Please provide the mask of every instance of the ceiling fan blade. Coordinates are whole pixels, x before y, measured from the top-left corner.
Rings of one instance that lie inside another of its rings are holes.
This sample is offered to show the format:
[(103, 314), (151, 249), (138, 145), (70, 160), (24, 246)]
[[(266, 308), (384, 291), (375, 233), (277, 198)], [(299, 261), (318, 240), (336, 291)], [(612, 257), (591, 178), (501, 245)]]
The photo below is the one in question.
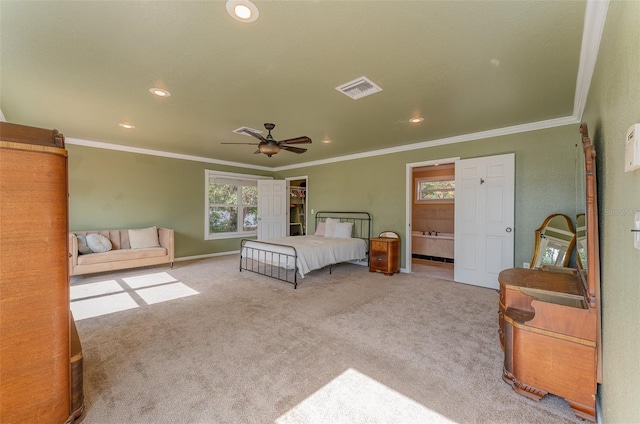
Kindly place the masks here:
[(267, 142), (267, 139), (266, 139), (261, 135), (257, 133), (255, 133), (246, 129), (242, 129), (241, 131), (258, 139), (263, 142)]
[(257, 145), (260, 143), (237, 142), (221, 142), (221, 144), (229, 144), (246, 145)]
[(305, 136), (300, 136), (302, 137), (298, 137), (290, 139), (280, 141), (281, 144), (307, 144), (312, 143), (312, 141), (309, 137)]
[(286, 150), (291, 152), (300, 154), (306, 152), (307, 150), (307, 149), (295, 147), (280, 145), (281, 149)]
[(259, 149), (254, 152), (252, 153), (255, 154), (261, 154), (262, 153)]

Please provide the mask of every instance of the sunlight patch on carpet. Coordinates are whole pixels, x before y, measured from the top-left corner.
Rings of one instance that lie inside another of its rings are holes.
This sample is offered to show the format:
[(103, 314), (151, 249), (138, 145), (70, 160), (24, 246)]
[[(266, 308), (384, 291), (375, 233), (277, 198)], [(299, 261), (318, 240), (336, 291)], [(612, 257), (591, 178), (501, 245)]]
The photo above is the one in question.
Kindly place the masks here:
[(146, 306), (195, 295), (200, 293), (181, 282), (166, 272), (161, 272), (131, 277), (126, 277), (98, 282), (81, 284), (72, 284), (70, 289), (71, 295), (71, 301), (70, 306), (76, 321), (84, 319)]
[(139, 306), (129, 294), (125, 293), (107, 295), (94, 298), (79, 300), (71, 302), (71, 310), (76, 321), (83, 319), (122, 311), (137, 308)]
[(120, 292), (124, 291), (123, 287), (115, 280), (109, 280), (105, 281), (80, 285), (70, 287), (70, 300), (76, 300), (95, 296), (99, 296), (107, 294)]
[(455, 422), (447, 418), (375, 380), (351, 368), (339, 376), (304, 400), (285, 414), (275, 420), (275, 424), (312, 423), (393, 423), (437, 423), (450, 424)]
[(194, 290), (182, 283), (178, 282), (179, 283), (165, 284), (160, 286), (141, 289), (136, 290), (136, 293), (149, 305), (175, 299), (200, 294), (195, 290)]
[(161, 272), (159, 273), (147, 274), (139, 276), (122, 278), (126, 284), (135, 289), (163, 284), (168, 283), (175, 282), (178, 280), (166, 272)]

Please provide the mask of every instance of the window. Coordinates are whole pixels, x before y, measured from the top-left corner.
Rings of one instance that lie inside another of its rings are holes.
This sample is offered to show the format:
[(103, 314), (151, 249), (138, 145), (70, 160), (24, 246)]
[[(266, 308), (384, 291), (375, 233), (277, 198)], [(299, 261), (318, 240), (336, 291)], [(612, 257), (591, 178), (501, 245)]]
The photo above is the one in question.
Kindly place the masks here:
[(206, 202), (205, 239), (215, 239), (241, 237), (248, 237), (257, 235), (258, 193), (257, 180), (265, 178), (248, 175), (224, 173), (206, 170)]
[(450, 203), (454, 201), (455, 195), (455, 180), (448, 178), (443, 179), (442, 177), (432, 177), (428, 178), (423, 178), (416, 180), (416, 185), (417, 189), (416, 198), (416, 203)]

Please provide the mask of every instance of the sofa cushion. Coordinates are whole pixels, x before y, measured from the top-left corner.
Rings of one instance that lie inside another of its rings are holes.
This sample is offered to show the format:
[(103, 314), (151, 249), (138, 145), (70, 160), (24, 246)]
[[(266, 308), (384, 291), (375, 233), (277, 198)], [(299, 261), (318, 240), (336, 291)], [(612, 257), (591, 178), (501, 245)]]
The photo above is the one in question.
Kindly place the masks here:
[(110, 251), (112, 248), (112, 244), (108, 238), (100, 234), (88, 234), (86, 237), (86, 241), (88, 246), (92, 252), (96, 253), (100, 253)]
[(157, 227), (153, 226), (148, 228), (140, 229), (129, 229), (128, 232), (130, 246), (132, 249), (147, 248), (156, 247), (160, 247)]
[(79, 254), (87, 254), (92, 253), (92, 251), (88, 245), (86, 239), (86, 237), (82, 235), (77, 235), (76, 238), (77, 238), (78, 250)]
[(165, 256), (167, 253), (167, 249), (160, 247), (154, 248), (128, 249), (120, 249), (99, 253), (95, 253), (87, 255), (78, 256), (78, 265), (87, 265), (111, 262), (125, 261)]

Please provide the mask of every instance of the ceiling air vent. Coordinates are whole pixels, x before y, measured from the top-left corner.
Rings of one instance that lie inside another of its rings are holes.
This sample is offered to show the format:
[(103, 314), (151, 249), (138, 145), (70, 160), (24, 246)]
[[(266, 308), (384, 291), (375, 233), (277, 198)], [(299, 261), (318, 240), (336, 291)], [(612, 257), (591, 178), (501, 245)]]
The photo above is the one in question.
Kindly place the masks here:
[(354, 80), (337, 87), (335, 89), (339, 91), (353, 99), (356, 100), (383, 90), (380, 87), (367, 78), (363, 76)]
[(259, 130), (244, 126), (236, 129), (231, 132), (235, 133), (240, 134), (248, 136), (252, 136), (251, 135), (246, 133), (245, 130), (255, 133), (260, 134), (264, 131)]

